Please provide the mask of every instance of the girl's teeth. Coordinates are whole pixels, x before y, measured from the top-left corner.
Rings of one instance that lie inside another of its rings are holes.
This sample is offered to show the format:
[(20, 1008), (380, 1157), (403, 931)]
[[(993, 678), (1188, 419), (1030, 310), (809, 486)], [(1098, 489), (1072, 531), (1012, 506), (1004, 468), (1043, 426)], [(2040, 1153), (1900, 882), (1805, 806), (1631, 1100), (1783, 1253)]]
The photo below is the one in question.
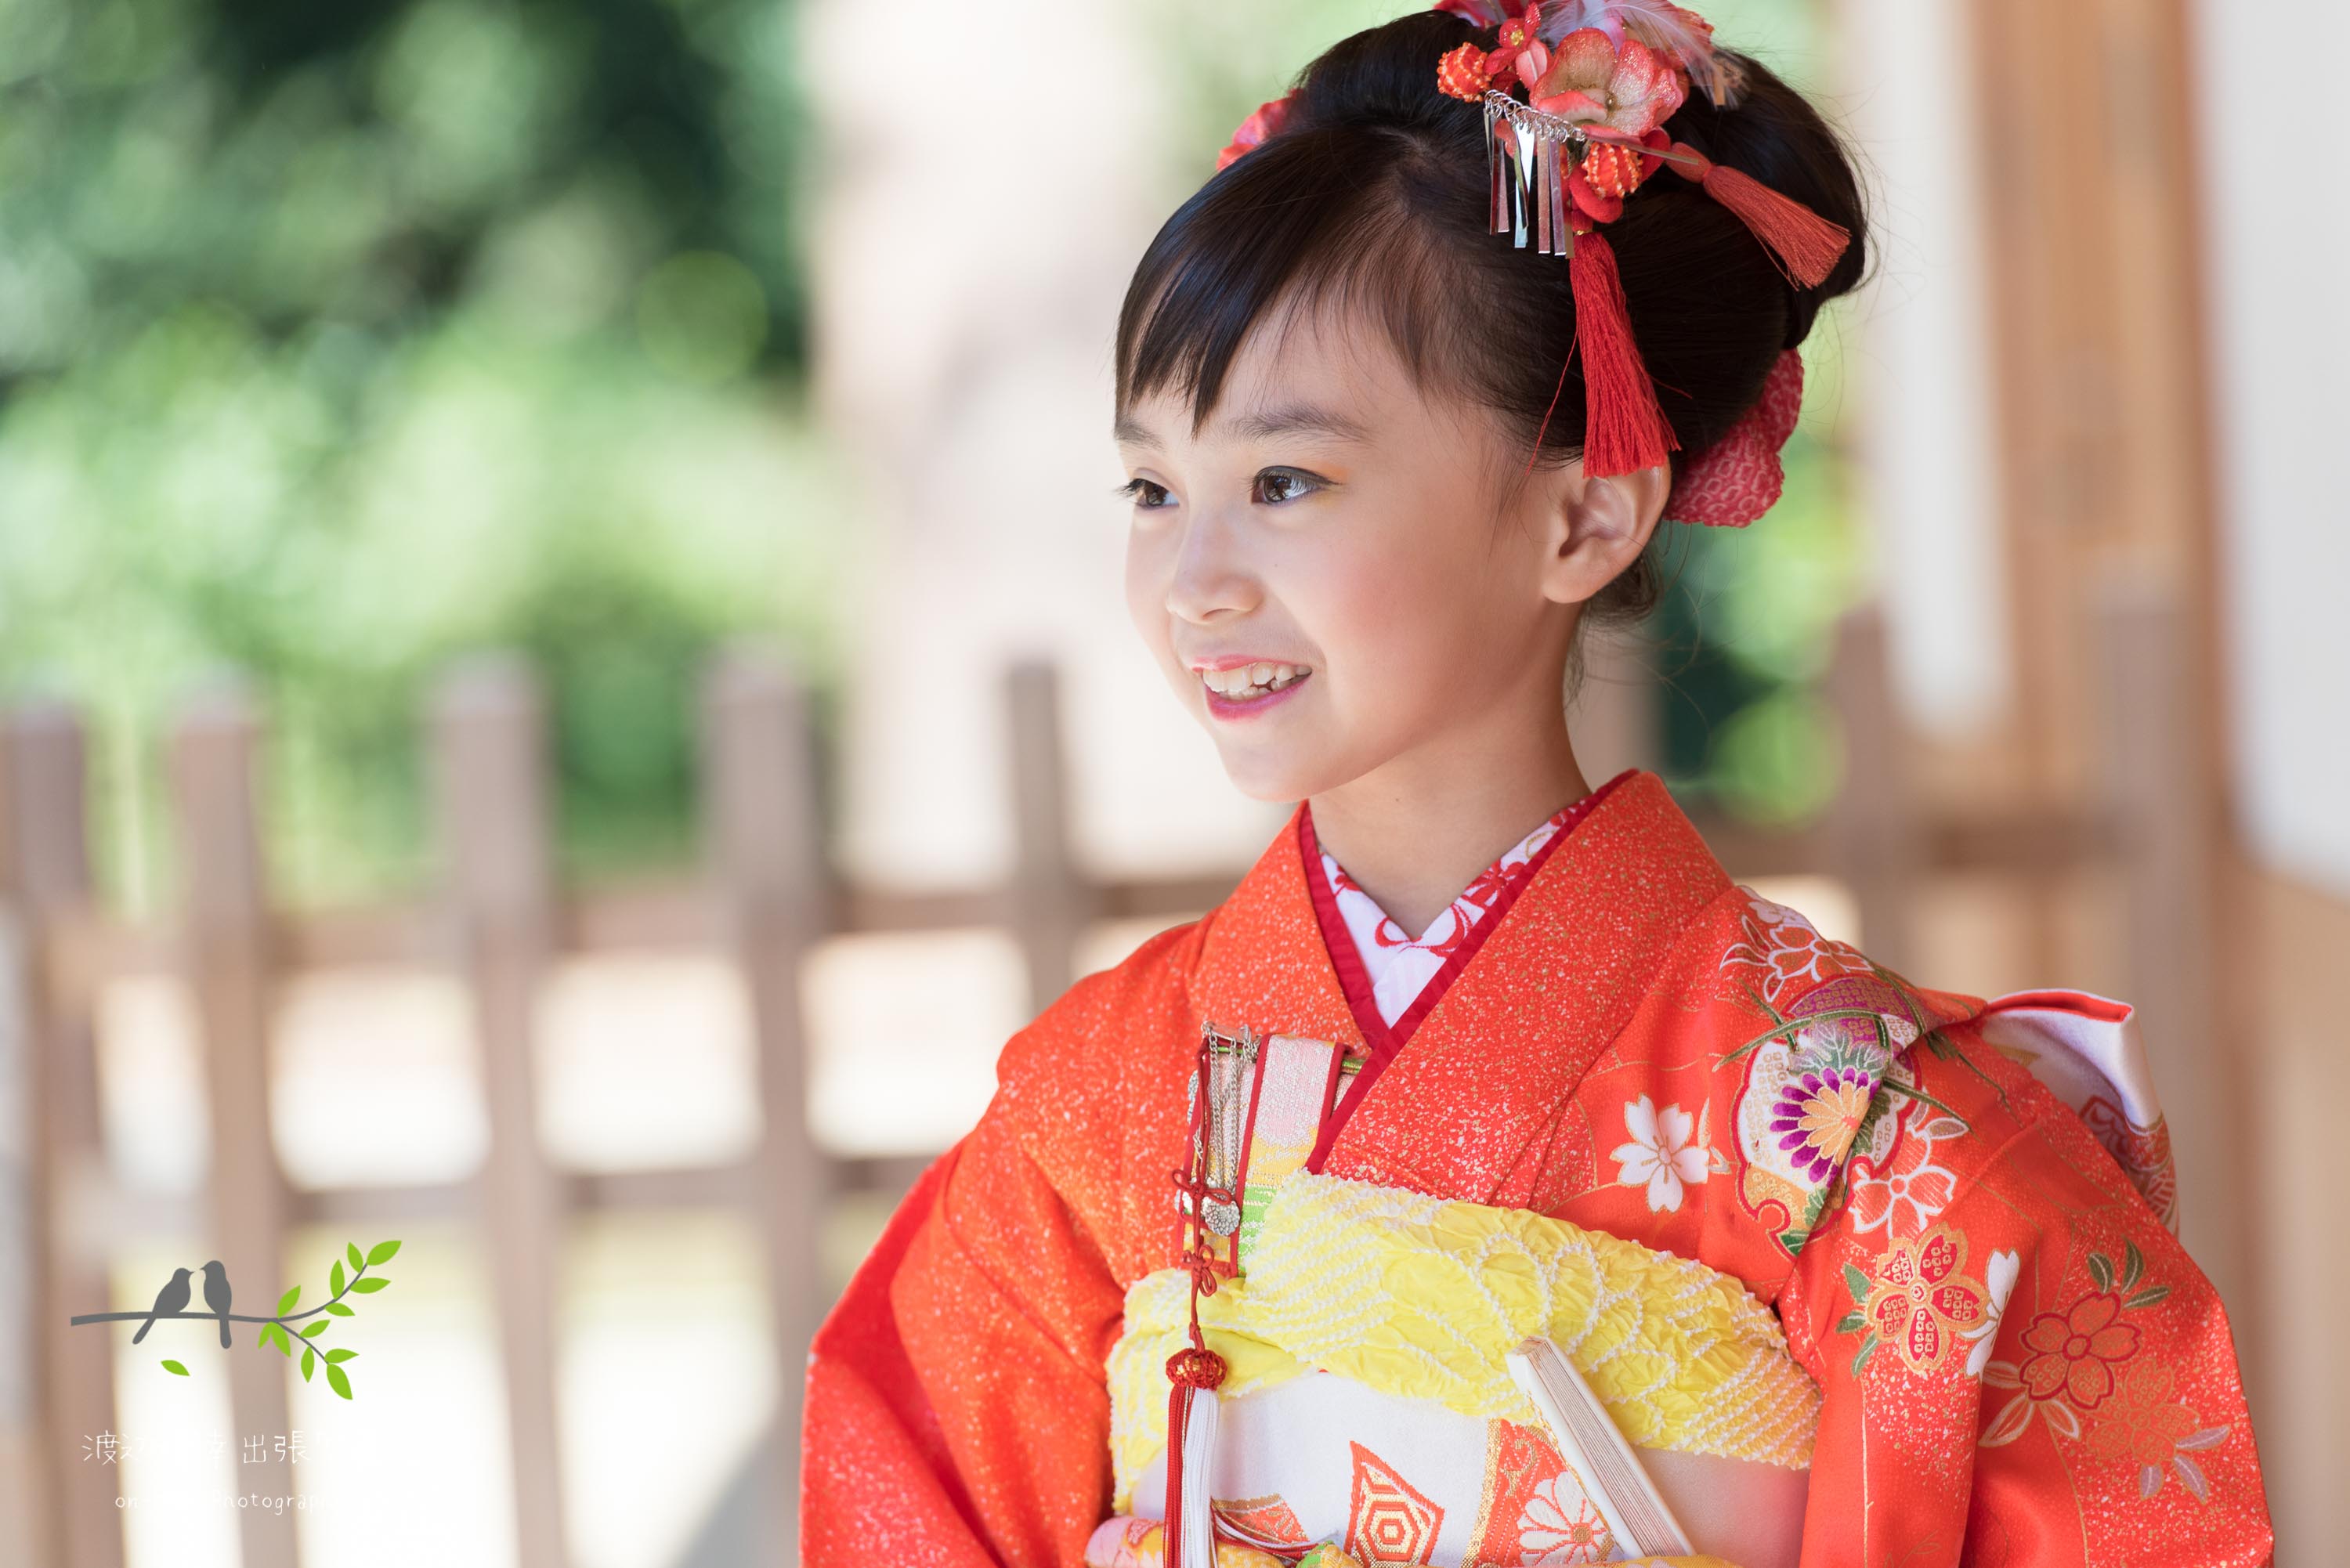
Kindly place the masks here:
[(1230, 697), (1243, 697), (1265, 694), (1284, 688), (1310, 672), (1306, 668), (1269, 661), (1260, 661), (1249, 666), (1220, 670), (1201, 671), (1203, 682), (1211, 691)]

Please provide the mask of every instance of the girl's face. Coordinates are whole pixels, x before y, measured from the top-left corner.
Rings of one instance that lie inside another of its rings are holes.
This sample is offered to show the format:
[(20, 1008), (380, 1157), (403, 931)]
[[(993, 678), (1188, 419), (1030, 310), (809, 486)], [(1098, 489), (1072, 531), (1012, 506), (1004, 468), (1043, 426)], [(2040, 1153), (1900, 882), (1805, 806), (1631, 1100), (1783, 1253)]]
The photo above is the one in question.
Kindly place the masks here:
[(1274, 312), (1238, 353), (1209, 424), (1194, 440), (1187, 401), (1168, 394), (1138, 400), (1116, 429), (1134, 501), (1126, 573), (1129, 610), (1180, 699), (1208, 730), (1235, 785), (1255, 799), (1294, 801), (1368, 779), (1404, 759), (1482, 754), (1496, 737), (1561, 732), (1563, 668), (1580, 603), (1638, 554), (1638, 542), (1601, 564), (1578, 545), (1579, 465), (1539, 473), (1507, 508), (1496, 508), (1512, 460), (1490, 415), (1416, 388), (1382, 332), (1303, 316), (1284, 345)]

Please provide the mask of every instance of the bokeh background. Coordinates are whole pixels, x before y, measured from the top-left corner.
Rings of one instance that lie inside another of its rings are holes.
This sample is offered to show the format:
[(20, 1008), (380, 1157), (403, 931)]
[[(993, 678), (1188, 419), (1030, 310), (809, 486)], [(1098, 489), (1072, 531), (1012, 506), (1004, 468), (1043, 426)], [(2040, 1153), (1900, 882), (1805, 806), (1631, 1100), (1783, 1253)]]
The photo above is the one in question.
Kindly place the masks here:
[[(1125, 626), (1108, 408), (1110, 330), (1133, 260), (1246, 112), (1332, 39), (1405, 8), (1355, 0), (852, 5), (842, 0), (0, 0), (0, 1563), (662, 1567), (787, 1562), (794, 1398), (805, 1334), (906, 1184), (985, 1104), (1001, 1041), (1065, 983), (1221, 896), (1283, 815), (1234, 795)], [(2068, 983), (2140, 1002), (2179, 1149), (2187, 1241), (2230, 1303), (2288, 1563), (2325, 1562), (2349, 1532), (2350, 1359), (2330, 1310), (2350, 1289), (2350, 1236), (2324, 1153), (2350, 1099), (2350, 1033), (2327, 990), (2350, 950), (2350, 714), (2338, 606), (2350, 532), (2333, 460), (2350, 347), (2350, 217), (2311, 193), (2322, 93), (2230, 91), (2350, 49), (2350, 21), (2316, 0), (1716, 0), (1718, 32), (1815, 94), (1860, 148), (1883, 226), (1872, 284), (1822, 321), (1783, 504), (1751, 531), (1687, 531), (1665, 609), (1596, 660), (1576, 727), (1592, 774), (1657, 768), (1732, 867), (1927, 983), (1982, 993)], [(64, 1319), (143, 1305), (173, 1267), (226, 1256), (244, 1303), (322, 1279), (345, 1245), (401, 1239), (390, 1289), (333, 1333), (362, 1350), (346, 1403), (270, 1352)]]

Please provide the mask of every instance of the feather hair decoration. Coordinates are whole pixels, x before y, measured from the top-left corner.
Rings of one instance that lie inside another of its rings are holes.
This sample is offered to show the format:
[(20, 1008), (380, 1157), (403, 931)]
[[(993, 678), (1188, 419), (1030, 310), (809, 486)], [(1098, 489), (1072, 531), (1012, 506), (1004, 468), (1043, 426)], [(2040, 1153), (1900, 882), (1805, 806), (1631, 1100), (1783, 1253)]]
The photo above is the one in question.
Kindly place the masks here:
[(1742, 75), (1733, 59), (1715, 54), (1711, 26), (1695, 13), (1664, 0), (1614, 0), (1604, 8), (1627, 32), (1650, 48), (1679, 60), (1695, 86), (1705, 91), (1718, 108), (1733, 104), (1743, 86)]
[(1432, 9), (1447, 12), (1462, 17), (1480, 28), (1496, 28), (1513, 14), (1499, 0), (1435, 0)]

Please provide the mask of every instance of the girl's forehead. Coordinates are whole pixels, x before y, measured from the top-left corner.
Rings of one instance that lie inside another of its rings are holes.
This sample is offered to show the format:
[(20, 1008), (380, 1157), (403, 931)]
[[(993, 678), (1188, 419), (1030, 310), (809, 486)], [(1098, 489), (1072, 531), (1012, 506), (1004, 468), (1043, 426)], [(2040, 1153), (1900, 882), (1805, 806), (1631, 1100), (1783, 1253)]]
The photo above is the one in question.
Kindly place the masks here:
[[(1235, 352), (1198, 440), (1255, 440), (1283, 434), (1312, 434), (1365, 444), (1393, 438), (1450, 411), (1428, 406), (1439, 393), (1415, 385), (1397, 351), (1375, 325), (1346, 318), (1327, 306), (1320, 310), (1272, 313), (1253, 326)], [(1191, 400), (1184, 389), (1168, 384), (1136, 400), (1116, 429), (1117, 439), (1148, 445), (1170, 435), (1180, 441), (1191, 440)]]
[(1324, 302), (1310, 309), (1294, 306), (1269, 314), (1244, 338), (1233, 363), (1232, 378), (1237, 388), (1272, 390), (1306, 386), (1339, 386), (1356, 389), (1367, 397), (1390, 397), (1411, 389), (1405, 366), (1382, 328), (1359, 316), (1348, 314), (1333, 302)]

